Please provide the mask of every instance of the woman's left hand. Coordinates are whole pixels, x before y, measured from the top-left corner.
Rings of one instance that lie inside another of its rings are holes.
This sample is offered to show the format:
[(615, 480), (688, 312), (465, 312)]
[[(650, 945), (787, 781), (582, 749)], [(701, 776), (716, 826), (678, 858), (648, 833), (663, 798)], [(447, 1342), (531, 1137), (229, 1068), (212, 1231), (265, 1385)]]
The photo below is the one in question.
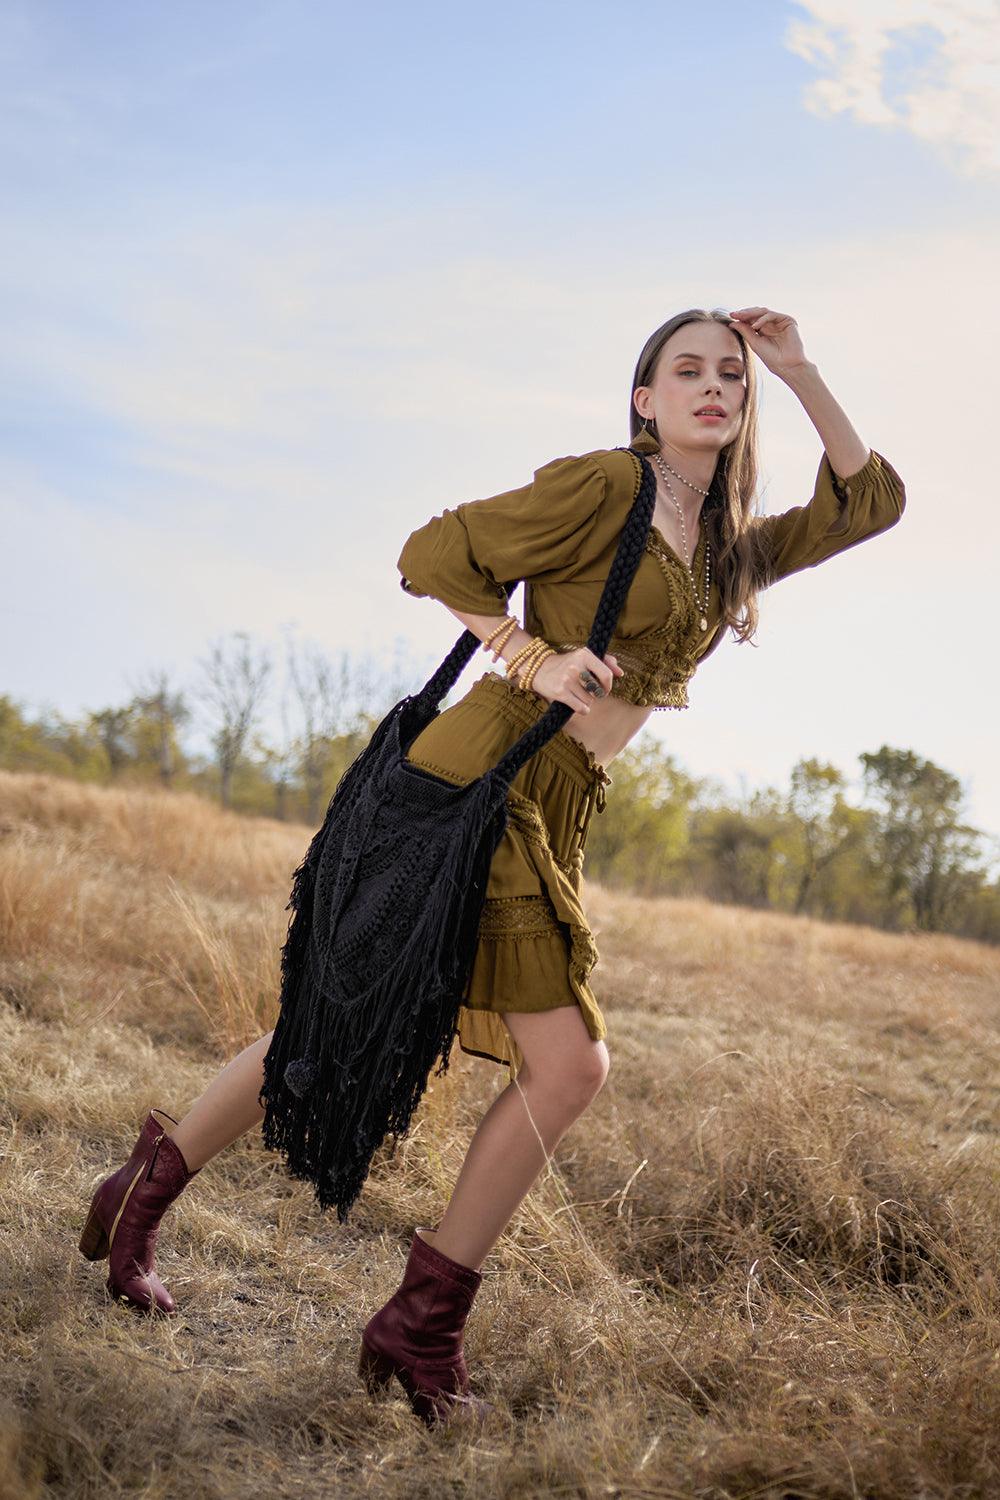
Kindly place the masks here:
[(742, 334), (753, 353), (757, 355), (770, 371), (781, 378), (808, 364), (801, 337), (794, 318), (763, 307), (751, 307), (730, 313), (731, 325)]

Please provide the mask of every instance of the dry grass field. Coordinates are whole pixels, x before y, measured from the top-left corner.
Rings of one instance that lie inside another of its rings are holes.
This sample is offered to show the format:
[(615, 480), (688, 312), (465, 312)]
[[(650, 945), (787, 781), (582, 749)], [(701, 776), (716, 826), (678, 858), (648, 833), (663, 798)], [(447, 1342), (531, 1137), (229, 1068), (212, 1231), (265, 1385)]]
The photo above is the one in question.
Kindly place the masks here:
[(150, 1104), (179, 1115), (230, 1053), (269, 1023), (290, 873), (306, 845), (305, 830), (228, 816), (196, 799), (0, 774), (0, 1103), (3, 1137), (0, 1261), (0, 1496), (212, 1500), (216, 1497), (662, 1497), (911, 1500), (1000, 1495), (1000, 1293), (997, 1242), (1000, 1105), (1000, 952), (952, 939), (899, 936), (711, 905), (590, 892), (613, 1055), (611, 1080), (491, 1258), (466, 1341), (475, 1384), (496, 1406), (484, 1428), (423, 1431), (401, 1402), (369, 1403), (354, 1375), (359, 1328), (396, 1285), (414, 1224), (435, 1223), (473, 1122), (501, 1082), (499, 1069), (458, 1057), (429, 1094), (412, 1137), (381, 1156), (349, 1225), (340, 1227), (253, 1137), (210, 1164), (165, 1220), (157, 1263), (180, 1308), (175, 1320), (145, 1320), (106, 1300), (103, 1271), (75, 1251), (85, 1205), (96, 1182), (127, 1153)]

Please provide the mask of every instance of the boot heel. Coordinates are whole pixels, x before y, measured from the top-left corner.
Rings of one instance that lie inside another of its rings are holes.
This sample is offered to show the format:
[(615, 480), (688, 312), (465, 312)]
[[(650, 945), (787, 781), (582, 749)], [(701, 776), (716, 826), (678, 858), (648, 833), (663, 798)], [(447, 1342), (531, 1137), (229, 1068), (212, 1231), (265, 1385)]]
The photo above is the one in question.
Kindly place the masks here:
[(88, 1215), (79, 1243), (79, 1249), (85, 1258), (91, 1261), (98, 1261), (108, 1257), (111, 1248), (108, 1237), (98, 1212), (96, 1195), (92, 1201)]
[(368, 1395), (374, 1398), (385, 1396), (395, 1372), (393, 1363), (369, 1348), (362, 1339), (358, 1367), (358, 1373), (366, 1388)]

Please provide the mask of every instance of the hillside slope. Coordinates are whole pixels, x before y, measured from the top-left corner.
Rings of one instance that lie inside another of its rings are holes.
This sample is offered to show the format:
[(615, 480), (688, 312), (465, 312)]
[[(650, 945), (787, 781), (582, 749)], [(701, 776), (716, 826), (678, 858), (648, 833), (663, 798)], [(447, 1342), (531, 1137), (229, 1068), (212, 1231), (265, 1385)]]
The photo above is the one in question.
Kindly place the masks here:
[(899, 936), (727, 908), (590, 891), (613, 1058), (612, 1079), (492, 1257), (467, 1337), (475, 1381), (497, 1408), (482, 1432), (423, 1433), (401, 1403), (369, 1404), (354, 1375), (358, 1330), (398, 1281), (412, 1228), (439, 1215), (473, 1123), (501, 1083), (500, 1070), (459, 1057), (430, 1091), (412, 1137), (381, 1157), (347, 1227), (322, 1214), (253, 1137), (209, 1165), (165, 1221), (157, 1262), (181, 1309), (174, 1321), (145, 1321), (105, 1300), (102, 1267), (86, 1264), (74, 1249), (89, 1191), (127, 1151), (150, 1104), (181, 1114), (226, 1056), (270, 1024), (290, 876), (310, 836), (305, 829), (235, 818), (193, 798), (0, 774), (0, 1114), (4, 1136), (0, 1238), (0, 1495), (93, 1497), (532, 1496), (947, 1496), (1000, 1494), (1000, 1319), (996, 1238), (1000, 951), (950, 939)]

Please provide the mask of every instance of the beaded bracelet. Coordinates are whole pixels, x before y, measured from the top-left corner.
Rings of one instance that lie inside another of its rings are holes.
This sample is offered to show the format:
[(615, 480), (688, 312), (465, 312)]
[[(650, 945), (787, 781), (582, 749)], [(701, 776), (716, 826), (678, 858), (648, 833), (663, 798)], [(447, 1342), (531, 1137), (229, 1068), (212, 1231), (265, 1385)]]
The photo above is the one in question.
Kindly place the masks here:
[(532, 687), (533, 680), (538, 670), (544, 661), (557, 654), (551, 647), (547, 647), (544, 651), (537, 653), (529, 663), (520, 680), (520, 686), (525, 691), (529, 691)]
[(485, 639), (482, 644), (483, 650), (488, 652), (492, 649), (494, 662), (499, 661), (504, 647), (517, 629), (518, 621), (513, 617), (504, 617)]
[(542, 661), (555, 653), (545, 640), (536, 637), (510, 659), (506, 668), (508, 680), (518, 676), (521, 687), (529, 687)]
[(523, 647), (508, 660), (506, 667), (506, 675), (508, 679), (513, 679), (534, 655), (545, 648), (545, 642), (536, 637), (530, 640), (527, 645)]

